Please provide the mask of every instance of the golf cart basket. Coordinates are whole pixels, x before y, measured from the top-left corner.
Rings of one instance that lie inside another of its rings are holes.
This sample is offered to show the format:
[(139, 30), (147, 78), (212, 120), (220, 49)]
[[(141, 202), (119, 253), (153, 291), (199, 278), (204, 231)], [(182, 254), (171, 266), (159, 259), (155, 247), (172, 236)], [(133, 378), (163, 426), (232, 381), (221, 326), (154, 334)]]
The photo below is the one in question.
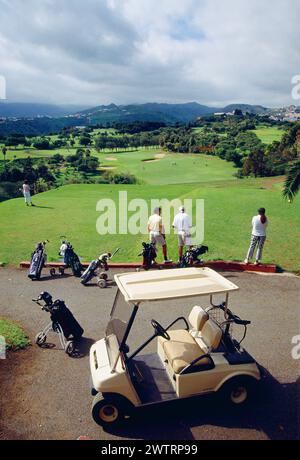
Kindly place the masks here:
[(227, 303), (225, 301), (219, 305), (214, 305), (211, 296), (210, 302), (211, 306), (206, 309), (206, 311), (211, 319), (212, 319), (221, 327), (224, 336), (224, 340), (231, 344), (234, 348), (239, 349), (241, 344), (244, 340), (246, 336), (247, 332), (247, 326), (251, 324), (251, 321), (246, 320), (242, 320), (239, 316), (233, 313), (228, 307)]
[(179, 265), (180, 268), (185, 268), (190, 267), (194, 265), (199, 265), (203, 263), (203, 260), (198, 258), (202, 255), (208, 252), (208, 250), (209, 250), (207, 246), (197, 246), (197, 247), (187, 250), (183, 256), (181, 261)]
[(142, 243), (143, 249), (143, 251), (138, 255), (143, 257), (143, 267), (145, 270), (149, 270), (154, 263), (155, 265), (157, 255), (156, 248), (154, 243), (148, 243), (144, 242)]

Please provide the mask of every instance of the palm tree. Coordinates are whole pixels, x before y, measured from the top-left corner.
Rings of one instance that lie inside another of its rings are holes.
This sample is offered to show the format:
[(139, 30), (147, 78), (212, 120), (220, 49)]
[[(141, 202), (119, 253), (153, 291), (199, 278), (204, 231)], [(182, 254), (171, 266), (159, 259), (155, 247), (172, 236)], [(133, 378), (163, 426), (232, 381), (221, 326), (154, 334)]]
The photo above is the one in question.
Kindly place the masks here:
[(299, 192), (300, 188), (300, 159), (299, 157), (296, 161), (291, 164), (287, 171), (287, 175), (284, 186), (283, 193), (284, 198), (289, 200), (289, 202), (292, 202), (298, 192)]

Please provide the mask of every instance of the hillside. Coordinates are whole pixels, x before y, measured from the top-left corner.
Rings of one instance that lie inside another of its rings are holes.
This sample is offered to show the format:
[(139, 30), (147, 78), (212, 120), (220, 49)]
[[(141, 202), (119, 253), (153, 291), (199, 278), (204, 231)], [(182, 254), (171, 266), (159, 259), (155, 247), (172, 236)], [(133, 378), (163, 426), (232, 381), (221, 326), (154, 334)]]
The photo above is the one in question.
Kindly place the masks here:
[(266, 114), (268, 109), (260, 106), (253, 106), (245, 104), (236, 104), (230, 105), (224, 108), (210, 107), (194, 102), (179, 104), (154, 103), (123, 105), (109, 104), (111, 105), (102, 105), (83, 110), (79, 110), (72, 106), (56, 106), (40, 104), (23, 104), (0, 102), (0, 118), (7, 118), (0, 121), (0, 135), (8, 135), (13, 133), (41, 135), (56, 132), (60, 129), (70, 126), (99, 124), (104, 125), (112, 123), (129, 123), (138, 121), (143, 122), (159, 122), (171, 125), (178, 123), (187, 123), (195, 121), (197, 118), (217, 112), (232, 112), (236, 109), (257, 114)]

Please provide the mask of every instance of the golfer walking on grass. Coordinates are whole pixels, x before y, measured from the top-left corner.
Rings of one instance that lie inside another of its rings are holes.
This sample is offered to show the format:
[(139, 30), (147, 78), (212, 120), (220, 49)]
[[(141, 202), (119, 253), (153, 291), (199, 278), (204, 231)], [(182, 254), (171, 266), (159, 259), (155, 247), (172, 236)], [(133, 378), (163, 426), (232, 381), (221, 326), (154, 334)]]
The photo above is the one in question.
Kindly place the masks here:
[(161, 208), (155, 208), (152, 216), (150, 216), (148, 223), (148, 230), (150, 237), (150, 242), (155, 245), (157, 244), (161, 246), (163, 251), (164, 261), (166, 263), (173, 262), (167, 258), (167, 248), (165, 236), (165, 231), (161, 215)]
[(25, 180), (23, 185), (22, 188), (23, 193), (26, 205), (29, 206), (29, 205), (33, 206), (31, 197), (30, 188), (29, 184), (27, 180)]
[(185, 245), (189, 250), (192, 246), (191, 235), (191, 231), (192, 225), (190, 217), (185, 211), (185, 209), (182, 205), (179, 209), (179, 213), (175, 216), (173, 224), (173, 228), (177, 231), (178, 235), (178, 246), (179, 262), (181, 262), (183, 255), (183, 249)]
[(258, 211), (258, 215), (253, 217), (252, 222), (252, 233), (250, 245), (247, 256), (244, 263), (248, 264), (252, 260), (256, 246), (257, 246), (256, 260), (255, 263), (256, 265), (260, 264), (262, 257), (263, 248), (266, 240), (266, 229), (268, 225), (268, 220), (266, 216), (266, 212), (265, 208), (260, 208)]

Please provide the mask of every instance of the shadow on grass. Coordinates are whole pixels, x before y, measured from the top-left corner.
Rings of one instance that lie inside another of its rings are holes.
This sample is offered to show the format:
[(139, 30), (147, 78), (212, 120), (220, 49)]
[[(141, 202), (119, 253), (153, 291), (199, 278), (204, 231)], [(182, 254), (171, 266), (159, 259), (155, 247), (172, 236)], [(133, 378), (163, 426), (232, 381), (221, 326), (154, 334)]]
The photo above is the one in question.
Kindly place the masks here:
[(55, 208), (48, 206), (43, 206), (35, 205), (35, 204), (31, 206), (32, 208), (47, 209), (55, 209)]

